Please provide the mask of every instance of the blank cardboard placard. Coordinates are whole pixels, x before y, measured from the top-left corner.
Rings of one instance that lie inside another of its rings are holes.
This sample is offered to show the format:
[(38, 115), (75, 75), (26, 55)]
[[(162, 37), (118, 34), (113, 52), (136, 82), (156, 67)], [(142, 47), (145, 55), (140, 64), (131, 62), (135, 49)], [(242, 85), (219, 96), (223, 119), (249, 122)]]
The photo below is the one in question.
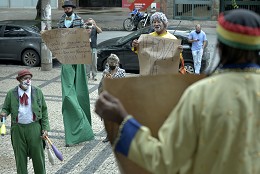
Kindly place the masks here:
[[(151, 132), (154, 137), (158, 137), (157, 133), (159, 129), (179, 100), (186, 88), (195, 82), (205, 77), (206, 76), (200, 75), (193, 75), (189, 74), (185, 75), (177, 74), (173, 74), (171, 75), (158, 75), (152, 76), (130, 77), (118, 79), (105, 79), (104, 84), (104, 89), (113, 95), (120, 99), (129, 114), (133, 115), (141, 124), (150, 128)], [(150, 173), (145, 170), (123, 156), (121, 154), (115, 153), (118, 163), (119, 168), (121, 173), (126, 174), (132, 174), (134, 173), (143, 174)], [(111, 143), (113, 143), (117, 135), (119, 126), (111, 122), (105, 121), (105, 128), (108, 133), (108, 137)]]
[(140, 70), (140, 75), (154, 75), (163, 74), (174, 73), (178, 73), (179, 69), (180, 57), (180, 51), (177, 47), (181, 44), (181, 40), (164, 38), (160, 37), (152, 36), (148, 34), (142, 34), (138, 40), (139, 44), (138, 49), (138, 55)]
[(50, 50), (55, 57), (63, 64), (91, 64), (91, 51), (89, 39), (89, 35), (85, 29), (81, 28), (61, 28), (59, 29), (47, 30), (42, 33), (42, 38), (46, 45)]

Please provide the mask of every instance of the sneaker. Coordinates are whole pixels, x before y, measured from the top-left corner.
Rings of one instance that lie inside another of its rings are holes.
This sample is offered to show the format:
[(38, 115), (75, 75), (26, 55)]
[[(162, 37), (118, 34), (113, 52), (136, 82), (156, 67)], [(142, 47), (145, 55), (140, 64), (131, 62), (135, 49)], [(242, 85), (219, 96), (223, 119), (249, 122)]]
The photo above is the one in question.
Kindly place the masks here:
[(103, 140), (101, 141), (104, 143), (105, 143), (109, 141), (108, 137), (107, 137)]

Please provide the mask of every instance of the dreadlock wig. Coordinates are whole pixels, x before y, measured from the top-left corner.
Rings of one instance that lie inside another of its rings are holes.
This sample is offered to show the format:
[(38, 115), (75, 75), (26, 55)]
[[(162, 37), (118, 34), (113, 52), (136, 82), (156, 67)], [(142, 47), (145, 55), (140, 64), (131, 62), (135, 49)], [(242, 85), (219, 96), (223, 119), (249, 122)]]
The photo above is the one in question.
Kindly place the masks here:
[(152, 24), (154, 20), (158, 20), (162, 22), (166, 28), (167, 26), (168, 20), (164, 13), (160, 12), (155, 12), (150, 18), (151, 24)]

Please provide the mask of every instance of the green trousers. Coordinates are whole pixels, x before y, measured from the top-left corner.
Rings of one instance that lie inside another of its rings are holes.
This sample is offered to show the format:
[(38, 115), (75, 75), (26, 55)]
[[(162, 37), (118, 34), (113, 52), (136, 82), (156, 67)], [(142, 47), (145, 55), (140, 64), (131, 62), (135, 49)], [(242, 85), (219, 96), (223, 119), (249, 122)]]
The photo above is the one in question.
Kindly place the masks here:
[(62, 108), (63, 120), (65, 132), (65, 139), (66, 145), (70, 145), (77, 144), (81, 142), (92, 140), (94, 137), (93, 131), (91, 125), (91, 117), (90, 106), (89, 93), (87, 83), (85, 65), (81, 64), (77, 65), (62, 64), (61, 74), (62, 94)]
[(34, 171), (35, 174), (44, 174), (46, 173), (45, 168), (45, 158), (43, 145), (43, 141), (41, 137), (41, 126), (39, 122), (32, 122), (34, 123), (26, 124), (13, 124), (11, 127), (11, 139), (14, 152), (15, 156), (17, 171), (18, 174), (26, 174), (28, 173), (27, 169), (28, 157), (32, 159)]

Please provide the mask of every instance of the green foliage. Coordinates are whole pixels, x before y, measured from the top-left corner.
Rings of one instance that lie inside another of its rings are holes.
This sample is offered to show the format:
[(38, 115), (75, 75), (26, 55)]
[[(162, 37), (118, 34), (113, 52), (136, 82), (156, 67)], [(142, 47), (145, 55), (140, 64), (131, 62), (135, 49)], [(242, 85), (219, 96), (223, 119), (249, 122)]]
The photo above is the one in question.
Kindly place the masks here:
[(234, 9), (240, 8), (239, 7), (236, 2), (236, 0), (232, 0), (232, 5)]

